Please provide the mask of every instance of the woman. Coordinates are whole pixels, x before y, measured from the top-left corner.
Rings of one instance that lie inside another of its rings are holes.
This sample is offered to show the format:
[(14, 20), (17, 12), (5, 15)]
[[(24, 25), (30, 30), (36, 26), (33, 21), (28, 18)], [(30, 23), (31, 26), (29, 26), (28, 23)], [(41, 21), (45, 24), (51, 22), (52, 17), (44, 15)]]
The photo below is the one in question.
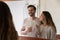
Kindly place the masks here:
[(43, 11), (40, 17), (41, 24), (40, 29), (40, 33), (41, 31), (40, 37), (43, 38), (51, 40), (56, 40), (56, 27), (52, 19), (51, 14), (47, 11)]
[(13, 22), (11, 13), (9, 8), (7, 4), (1, 1), (0, 2), (0, 40), (17, 40), (18, 34), (17, 36), (17, 31), (15, 30)]

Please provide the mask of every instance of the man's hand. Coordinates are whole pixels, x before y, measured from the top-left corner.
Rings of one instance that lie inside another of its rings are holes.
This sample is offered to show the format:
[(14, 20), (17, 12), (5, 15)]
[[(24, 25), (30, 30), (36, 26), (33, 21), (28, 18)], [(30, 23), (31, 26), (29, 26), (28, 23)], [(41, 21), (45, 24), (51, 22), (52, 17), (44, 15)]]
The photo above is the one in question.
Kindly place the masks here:
[(26, 31), (22, 31), (22, 34), (26, 35), (28, 33)]
[(32, 32), (32, 27), (28, 27), (27, 30), (27, 32)]
[(21, 31), (24, 31), (25, 29), (26, 28), (22, 27)]
[(26, 35), (27, 33), (32, 32), (32, 27), (27, 27), (23, 32), (22, 30), (22, 34)]

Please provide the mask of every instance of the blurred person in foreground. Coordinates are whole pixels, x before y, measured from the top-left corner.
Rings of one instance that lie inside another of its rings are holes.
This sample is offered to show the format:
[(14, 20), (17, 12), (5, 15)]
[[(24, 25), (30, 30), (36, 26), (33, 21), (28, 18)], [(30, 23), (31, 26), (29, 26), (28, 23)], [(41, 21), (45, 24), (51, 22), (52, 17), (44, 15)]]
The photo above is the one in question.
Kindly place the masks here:
[(16, 30), (15, 29), (12, 18), (12, 15), (8, 6), (5, 2), (0, 1), (0, 40), (18, 40), (18, 35)]

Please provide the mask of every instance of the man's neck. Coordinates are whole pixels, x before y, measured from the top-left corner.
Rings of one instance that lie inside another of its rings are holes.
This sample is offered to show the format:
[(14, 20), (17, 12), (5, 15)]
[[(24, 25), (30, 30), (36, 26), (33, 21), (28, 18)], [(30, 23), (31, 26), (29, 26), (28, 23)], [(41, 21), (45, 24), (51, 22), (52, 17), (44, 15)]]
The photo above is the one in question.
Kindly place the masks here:
[(34, 16), (30, 16), (30, 17), (33, 21), (36, 17)]

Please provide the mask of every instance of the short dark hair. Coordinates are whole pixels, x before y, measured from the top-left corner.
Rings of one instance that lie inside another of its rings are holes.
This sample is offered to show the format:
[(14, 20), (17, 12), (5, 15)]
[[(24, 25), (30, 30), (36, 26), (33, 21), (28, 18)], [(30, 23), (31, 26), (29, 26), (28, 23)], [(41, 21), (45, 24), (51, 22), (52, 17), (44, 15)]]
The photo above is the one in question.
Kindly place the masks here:
[(26, 8), (33, 7), (34, 9), (35, 11), (36, 9), (37, 8), (33, 5), (30, 5)]

